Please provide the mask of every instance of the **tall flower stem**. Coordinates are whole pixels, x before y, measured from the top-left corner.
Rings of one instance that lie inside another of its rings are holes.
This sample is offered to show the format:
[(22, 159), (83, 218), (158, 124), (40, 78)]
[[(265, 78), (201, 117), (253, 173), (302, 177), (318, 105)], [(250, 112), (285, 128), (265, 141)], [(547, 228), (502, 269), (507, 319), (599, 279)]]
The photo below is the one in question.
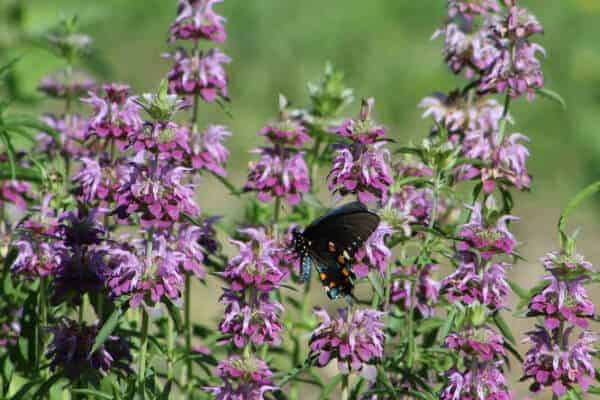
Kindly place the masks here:
[(142, 315), (141, 332), (141, 339), (139, 357), (138, 380), (138, 393), (140, 398), (143, 399), (145, 398), (145, 390), (144, 390), (146, 370), (146, 360), (148, 340), (148, 332), (149, 326), (148, 319), (148, 315), (145, 309), (142, 306), (141, 311)]
[(344, 373), (343, 375), (342, 373), (341, 390), (341, 400), (348, 400), (349, 398), (349, 374)]
[(167, 328), (167, 380), (172, 381), (174, 377), (174, 367), (173, 363), (174, 353), (174, 329), (175, 329), (173, 320), (169, 315), (167, 318), (168, 323)]
[[(185, 339), (185, 343), (187, 354), (191, 354), (192, 340), (191, 308), (191, 273), (186, 273), (185, 279), (184, 302), (185, 306), (184, 311)], [(192, 371), (192, 359), (188, 357), (186, 361), (186, 376), (185, 374), (186, 389), (188, 394), (190, 389), (193, 376)]]
[(45, 343), (44, 330), (47, 323), (47, 301), (47, 282), (46, 278), (41, 278), (40, 281), (39, 304), (38, 302), (39, 310), (39, 323), (36, 327), (37, 331), (37, 354), (36, 359), (38, 370), (44, 379), (46, 375), (46, 370), (41, 368), (41, 363), (43, 355), (44, 347)]

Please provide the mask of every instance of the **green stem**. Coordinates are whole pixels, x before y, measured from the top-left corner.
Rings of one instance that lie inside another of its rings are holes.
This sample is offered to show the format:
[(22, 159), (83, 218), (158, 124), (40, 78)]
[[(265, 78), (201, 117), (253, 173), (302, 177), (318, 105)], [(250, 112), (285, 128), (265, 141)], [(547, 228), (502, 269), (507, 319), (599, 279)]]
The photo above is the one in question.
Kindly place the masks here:
[(349, 374), (342, 374), (341, 391), (341, 400), (348, 400), (349, 398)]
[[(184, 303), (184, 313), (185, 335), (185, 343), (187, 354), (192, 354), (192, 335), (191, 312), (191, 275), (187, 272), (185, 280)], [(188, 393), (192, 383), (193, 377), (192, 363), (192, 359), (188, 357), (186, 361), (186, 375), (185, 380)]]
[(167, 379), (172, 382), (174, 375), (174, 367), (173, 363), (174, 357), (174, 328), (175, 330), (173, 319), (168, 315), (167, 322), (168, 320), (167, 333)]
[(281, 203), (281, 199), (280, 197), (276, 197), (274, 205), (273, 215), (274, 225), (275, 225), (279, 222)]
[(43, 356), (44, 349), (45, 345), (45, 339), (44, 330), (48, 321), (47, 320), (47, 307), (48, 303), (47, 296), (47, 282), (46, 278), (41, 278), (40, 282), (39, 303), (39, 323), (37, 327), (37, 340), (38, 342), (36, 359), (37, 363), (38, 371), (40, 371), (42, 378), (46, 378), (46, 370), (41, 370), (40, 368)]
[(141, 307), (142, 318), (141, 331), (141, 339), (139, 357), (138, 382), (138, 393), (140, 398), (143, 399), (145, 398), (145, 392), (144, 387), (146, 371), (146, 359), (148, 343), (148, 332), (149, 326), (148, 319), (148, 315), (145, 309)]

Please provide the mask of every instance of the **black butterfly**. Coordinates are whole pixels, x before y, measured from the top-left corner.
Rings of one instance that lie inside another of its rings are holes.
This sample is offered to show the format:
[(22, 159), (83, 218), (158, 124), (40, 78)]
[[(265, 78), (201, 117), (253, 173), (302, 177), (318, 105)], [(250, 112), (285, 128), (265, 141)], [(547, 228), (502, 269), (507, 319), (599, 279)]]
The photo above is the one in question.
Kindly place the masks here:
[(352, 296), (355, 276), (351, 268), (351, 263), (356, 252), (364, 243), (378, 226), (380, 219), (377, 215), (371, 212), (361, 202), (352, 202), (339, 207), (312, 222), (303, 232), (294, 231), (294, 249), (301, 260), (301, 280), (308, 280), (314, 263), (319, 274), (319, 278), (326, 289), (329, 298), (335, 299), (341, 296)]

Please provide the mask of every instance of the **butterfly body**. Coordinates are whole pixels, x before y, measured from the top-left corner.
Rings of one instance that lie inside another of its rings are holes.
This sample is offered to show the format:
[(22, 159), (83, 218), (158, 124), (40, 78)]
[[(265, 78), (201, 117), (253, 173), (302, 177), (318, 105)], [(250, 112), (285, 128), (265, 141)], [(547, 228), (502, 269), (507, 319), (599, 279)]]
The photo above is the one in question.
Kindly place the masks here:
[(311, 223), (303, 232), (294, 231), (294, 248), (301, 260), (301, 279), (309, 280), (313, 264), (319, 275), (320, 280), (326, 290), (328, 297), (335, 299), (341, 296), (351, 296), (354, 285), (355, 276), (351, 267), (354, 255), (378, 226), (380, 217), (369, 211), (361, 202), (352, 202), (335, 209)]

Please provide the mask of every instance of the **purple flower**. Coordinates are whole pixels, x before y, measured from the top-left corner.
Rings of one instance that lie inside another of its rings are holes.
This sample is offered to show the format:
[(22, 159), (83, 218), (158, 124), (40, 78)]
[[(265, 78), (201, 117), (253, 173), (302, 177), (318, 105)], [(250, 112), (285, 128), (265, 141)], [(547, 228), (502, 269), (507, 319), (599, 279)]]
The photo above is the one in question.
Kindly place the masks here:
[(398, 304), (403, 310), (409, 310), (414, 300), (416, 308), (424, 318), (428, 318), (433, 316), (435, 312), (435, 306), (439, 298), (441, 283), (431, 278), (432, 271), (437, 269), (437, 265), (427, 264), (419, 270), (413, 265), (403, 266), (398, 268), (392, 272), (392, 280), (390, 296), (392, 304)]
[(88, 125), (87, 121), (78, 114), (69, 114), (62, 117), (57, 117), (49, 115), (42, 117), (40, 120), (59, 133), (60, 144), (56, 142), (54, 137), (45, 132), (41, 132), (37, 137), (37, 142), (36, 151), (47, 154), (52, 157), (59, 154), (73, 158), (89, 155), (90, 149), (82, 145), (86, 138)]
[[(411, 224), (415, 224), (425, 226), (429, 224), (433, 209), (433, 200), (434, 196), (433, 191), (429, 188), (420, 188), (410, 185), (405, 185), (398, 191), (391, 194), (388, 205), (391, 209), (395, 210), (397, 215), (404, 222), (404, 232), (406, 236), (410, 236), (412, 231)], [(437, 215), (443, 215), (447, 207), (444, 201), (438, 201)]]
[(232, 240), (230, 241), (238, 247), (238, 254), (230, 259), (222, 275), (230, 282), (231, 286), (234, 291), (242, 291), (247, 288), (251, 288), (266, 292), (278, 287), (287, 276), (286, 272), (279, 269), (279, 259), (277, 258), (280, 254), (281, 249), (276, 240), (268, 236), (262, 228), (248, 228), (239, 230), (240, 233), (249, 237), (249, 241), (242, 241)]
[(168, 73), (167, 78), (169, 82), (169, 92), (181, 95), (200, 95), (202, 99), (208, 102), (213, 102), (218, 96), (225, 99), (228, 99), (228, 77), (224, 65), (230, 63), (231, 59), (225, 54), (217, 49), (210, 49), (206, 53), (190, 55), (183, 49), (179, 49), (173, 54), (167, 54), (166, 57), (174, 59), (174, 65)]
[(594, 269), (593, 265), (585, 259), (583, 255), (577, 254), (567, 254), (563, 252), (554, 251), (547, 253), (544, 257), (540, 258), (544, 268), (555, 276), (565, 280), (568, 280), (573, 277), (580, 278), (587, 278)]
[(208, 250), (203, 247), (201, 242), (206, 239), (207, 234), (206, 230), (199, 226), (183, 224), (184, 225), (179, 226), (175, 246), (176, 250), (184, 254), (184, 259), (182, 263), (182, 267), (184, 271), (191, 272), (199, 279), (203, 279), (206, 274), (203, 264), (205, 259), (205, 255)]
[(472, 18), (476, 15), (481, 15), (486, 16), (492, 13), (500, 11), (500, 8), (497, 0), (448, 0), (448, 16), (452, 18), (459, 14), (460, 14), (466, 17)]
[(267, 137), (273, 144), (288, 147), (302, 147), (305, 143), (311, 139), (306, 128), (300, 121), (288, 118), (282, 118), (282, 120), (277, 122), (271, 123), (262, 128), (258, 133), (259, 135)]
[(369, 237), (361, 248), (355, 253), (354, 257), (355, 261), (353, 265), (353, 271), (358, 278), (367, 276), (370, 267), (377, 269), (382, 275), (385, 274), (386, 269), (392, 255), (391, 250), (385, 245), (385, 239), (394, 233), (394, 230), (383, 221)]
[(558, 329), (562, 321), (567, 321), (572, 324), (583, 328), (587, 328), (589, 323), (589, 319), (593, 318), (595, 312), (595, 308), (594, 304), (588, 296), (586, 289), (582, 284), (585, 278), (574, 279), (569, 281), (562, 281), (558, 279), (553, 274), (545, 278), (550, 283), (543, 290), (532, 298), (529, 304), (527, 316), (544, 316), (544, 325), (549, 329)]
[(220, 125), (209, 125), (202, 135), (194, 134), (191, 135), (191, 149), (190, 162), (193, 169), (204, 169), (224, 178), (227, 174), (225, 169), (225, 165), (229, 157), (229, 150), (225, 147), (223, 143), (231, 134), (227, 127)]
[(501, 368), (502, 362), (496, 363), (486, 363), (473, 369), (462, 372), (456, 369), (449, 370), (447, 374), (448, 382), (444, 388), (440, 396), (440, 400), (510, 400), (512, 397), (508, 390), (506, 379), (503, 374)]
[(2, 315), (0, 317), (0, 354), (2, 354), (1, 350), (4, 348), (16, 345), (22, 329), (20, 321), (23, 313), (23, 308), (17, 308), (9, 304), (5, 304), (2, 311)]
[(392, 183), (389, 165), (390, 154), (382, 142), (369, 146), (355, 144), (338, 149), (328, 179), (328, 186), (330, 191), (337, 192), (341, 195), (356, 194), (361, 203), (379, 202), (384, 204), (388, 197), (389, 187)]
[(31, 190), (31, 185), (26, 182), (14, 180), (2, 180), (0, 183), (0, 207), (6, 207), (6, 205), (11, 204), (15, 206), (20, 211), (25, 211), (27, 208), (26, 198)]
[(463, 225), (460, 229), (458, 237), (462, 239), (457, 245), (458, 250), (462, 252), (470, 252), (479, 254), (485, 260), (490, 260), (494, 255), (503, 254), (511, 255), (516, 244), (516, 240), (514, 236), (508, 229), (507, 222), (519, 218), (509, 215), (505, 215), (498, 218), (496, 225), (492, 227), (486, 226), (482, 215), (481, 204), (477, 203), (471, 209), (471, 216), (469, 222)]
[(322, 309), (316, 309), (315, 313), (322, 322), (311, 335), (310, 344), (311, 352), (318, 356), (318, 364), (325, 367), (331, 359), (337, 359), (339, 370), (345, 374), (352, 370), (357, 371), (363, 369), (364, 364), (375, 362), (383, 357), (385, 335), (383, 331), (384, 325), (383, 321), (384, 313), (370, 309), (358, 309), (351, 315), (347, 315), (347, 311), (343, 309), (338, 312), (338, 318), (332, 320), (326, 311)]
[(505, 268), (510, 265), (506, 263), (492, 263), (485, 268), (481, 274), (474, 263), (468, 263), (461, 263), (458, 269), (442, 281), (442, 291), (446, 293), (448, 298), (452, 302), (460, 302), (466, 305), (469, 305), (477, 302), (486, 306), (492, 310), (495, 310), (504, 307), (507, 295), (511, 292), (505, 277)]
[(463, 356), (470, 357), (482, 361), (488, 361), (497, 360), (506, 355), (504, 347), (504, 340), (502, 336), (489, 328), (471, 328), (459, 333), (454, 332), (449, 334), (445, 340), (446, 346), (450, 349), (460, 351)]
[(521, 190), (529, 188), (531, 182), (531, 178), (527, 170), (526, 163), (529, 156), (529, 151), (520, 141), (528, 141), (527, 137), (516, 132), (503, 138), (497, 133), (487, 137), (475, 132), (466, 136), (463, 144), (465, 157), (481, 160), (486, 166), (463, 165), (457, 171), (457, 180), (470, 180), (479, 176), (482, 182), (484, 193), (492, 193), (499, 183), (502, 187), (507, 184), (512, 185)]
[[(424, 109), (423, 118), (432, 117), (436, 124), (444, 127), (451, 135), (451, 140), (457, 142), (463, 138), (455, 139), (453, 134), (467, 135), (477, 133), (480, 135), (489, 135), (498, 130), (503, 113), (503, 106), (499, 104), (496, 100), (483, 97), (478, 97), (469, 102), (467, 97), (457, 91), (448, 94), (440, 93), (434, 93), (433, 95), (426, 97), (420, 102), (419, 106)], [(508, 116), (508, 121), (511, 121), (510, 116)]]
[(72, 253), (63, 250), (60, 254), (60, 261), (53, 272), (54, 278), (52, 282), (52, 291), (53, 289), (52, 303), (57, 305), (65, 301), (77, 305), (81, 305), (82, 297), (85, 293), (99, 293), (105, 286), (105, 253), (101, 250), (95, 250), (85, 251), (77, 250)]
[(491, 32), (485, 28), (474, 31), (472, 22), (464, 18), (459, 17), (457, 23), (452, 22), (434, 33), (433, 38), (444, 36), (445, 43), (444, 44), (443, 55), (451, 70), (457, 74), (464, 71), (467, 78), (471, 79), (475, 75), (489, 69), (498, 58), (500, 53), (491, 36)]
[(126, 219), (131, 213), (138, 213), (141, 219), (140, 223), (144, 227), (154, 226), (161, 228), (166, 228), (179, 221), (182, 214), (194, 216), (198, 215), (200, 211), (194, 199), (195, 195), (191, 185), (182, 182), (188, 169), (181, 167), (169, 168), (163, 165), (149, 166), (137, 164), (132, 164), (132, 168), (122, 177), (119, 190), (117, 194), (117, 217), (122, 220)]
[(217, 373), (223, 382), (221, 386), (206, 387), (203, 389), (214, 395), (217, 400), (263, 400), (266, 392), (278, 390), (278, 388), (274, 385), (271, 372), (268, 366), (264, 361), (254, 357), (246, 358), (242, 358), (238, 356), (233, 356), (225, 360), (220, 362), (217, 368)]
[(283, 306), (279, 303), (275, 301), (270, 301), (268, 293), (260, 293), (254, 292), (250, 301), (247, 302), (244, 295), (232, 290), (226, 290), (220, 300), (226, 307), (223, 319), (219, 325), (219, 330), (233, 341), (236, 347), (241, 348), (250, 343), (258, 346), (266, 343), (270, 345), (278, 345), (281, 341), (280, 335), (283, 328), (282, 324), (280, 320), (280, 315), (283, 311)]
[(526, 10), (512, 5), (506, 18), (497, 18), (492, 23), (490, 28), (493, 33), (493, 37), (499, 52), (491, 67), (483, 74), (479, 89), (482, 93), (490, 91), (501, 93), (507, 91), (513, 97), (518, 97), (524, 94), (531, 100), (535, 95), (535, 89), (542, 88), (544, 84), (544, 78), (540, 62), (537, 57), (538, 52), (545, 56), (545, 50), (538, 44), (529, 42), (528, 38), (534, 34), (542, 33), (543, 29), (535, 17)]
[(86, 157), (82, 157), (80, 160), (83, 164), (80, 170), (72, 177), (72, 181), (76, 184), (75, 195), (79, 201), (95, 204), (105, 207), (109, 205), (115, 201), (120, 187), (120, 178), (128, 175), (133, 167), (129, 164), (115, 163), (110, 160), (107, 155), (101, 155), (98, 160)]
[(99, 218), (99, 209), (93, 209), (86, 211), (80, 210), (66, 212), (62, 213), (59, 219), (59, 233), (66, 246), (71, 247), (75, 247), (86, 246), (96, 244), (100, 244), (102, 237), (106, 234), (106, 230)]
[(537, 329), (528, 333), (528, 340), (533, 346), (526, 354), (523, 366), (524, 374), (523, 379), (532, 379), (533, 382), (530, 387), (530, 391), (537, 392), (546, 387), (551, 388), (554, 395), (560, 397), (566, 394), (567, 390), (578, 387), (585, 393), (594, 379), (595, 373), (592, 356), (596, 351), (594, 346), (598, 341), (598, 335), (588, 331), (582, 332), (574, 343), (569, 344), (569, 338), (572, 333), (572, 328), (565, 331), (564, 336), (556, 338), (543, 328), (539, 326)]
[(117, 298), (123, 295), (132, 293), (140, 284), (145, 270), (145, 266), (140, 260), (135, 253), (136, 249), (125, 245), (114, 245), (104, 247), (106, 268), (105, 271), (105, 282), (111, 298)]
[(47, 355), (51, 360), (50, 367), (51, 371), (62, 370), (69, 379), (76, 380), (83, 375), (89, 374), (96, 375), (104, 375), (112, 369), (120, 369), (127, 373), (134, 373), (129, 366), (132, 360), (129, 343), (123, 338), (115, 336), (109, 336), (102, 346), (90, 354), (100, 327), (96, 324), (90, 326), (66, 319), (62, 319), (57, 325), (48, 328), (54, 337), (48, 348)]
[(351, 141), (360, 143), (365, 145), (374, 143), (384, 136), (385, 136), (385, 128), (382, 126), (377, 124), (370, 119), (370, 115), (374, 104), (374, 98), (370, 98), (363, 101), (359, 119), (347, 119), (340, 125), (332, 128), (332, 131), (341, 137), (350, 139)]
[(222, 42), (226, 40), (226, 33), (224, 27), (225, 18), (215, 13), (212, 8), (214, 4), (222, 2), (222, 0), (179, 0), (178, 14), (175, 21), (170, 28), (170, 32), (169, 41), (173, 42), (179, 39), (184, 40), (196, 40), (203, 39), (215, 42)]
[(260, 159), (256, 162), (250, 162), (249, 167), (248, 180), (245, 186), (245, 190), (258, 192), (257, 196), (260, 201), (265, 202), (271, 201), (273, 197), (285, 198), (290, 205), (295, 205), (300, 201), (302, 195), (309, 192), (310, 188), (310, 179), (307, 165), (304, 159), (304, 153), (300, 152), (294, 153), (287, 150), (279, 149), (262, 148), (254, 151), (255, 153), (260, 154)]
[(134, 98), (129, 96), (129, 86), (120, 84), (103, 85), (104, 94), (101, 98), (96, 92), (89, 92), (90, 97), (82, 100), (92, 106), (95, 114), (91, 118), (89, 122), (88, 133), (88, 137), (95, 137), (98, 139), (107, 139), (114, 140), (118, 146), (122, 151), (128, 144), (128, 138), (139, 131), (142, 127), (142, 121), (140, 115), (140, 106), (136, 103)]
[(180, 265), (184, 263), (186, 256), (182, 253), (170, 250), (167, 241), (171, 239), (163, 236), (158, 236), (154, 238), (153, 250), (150, 259), (146, 254), (143, 258), (144, 265), (142, 269), (144, 271), (140, 281), (134, 288), (130, 303), (132, 307), (137, 307), (143, 302), (149, 305), (155, 304), (161, 301), (163, 296), (175, 302), (180, 299), (185, 281)]
[(131, 142), (135, 151), (140, 152), (145, 150), (153, 154), (157, 154), (160, 160), (170, 161), (168, 160), (181, 161), (190, 154), (188, 129), (173, 122), (158, 122), (146, 124), (131, 138)]
[(65, 71), (59, 71), (59, 72), (43, 77), (38, 87), (39, 90), (50, 97), (65, 99), (78, 99), (86, 93), (96, 88), (96, 82), (90, 76), (83, 72), (76, 71), (68, 75)]

